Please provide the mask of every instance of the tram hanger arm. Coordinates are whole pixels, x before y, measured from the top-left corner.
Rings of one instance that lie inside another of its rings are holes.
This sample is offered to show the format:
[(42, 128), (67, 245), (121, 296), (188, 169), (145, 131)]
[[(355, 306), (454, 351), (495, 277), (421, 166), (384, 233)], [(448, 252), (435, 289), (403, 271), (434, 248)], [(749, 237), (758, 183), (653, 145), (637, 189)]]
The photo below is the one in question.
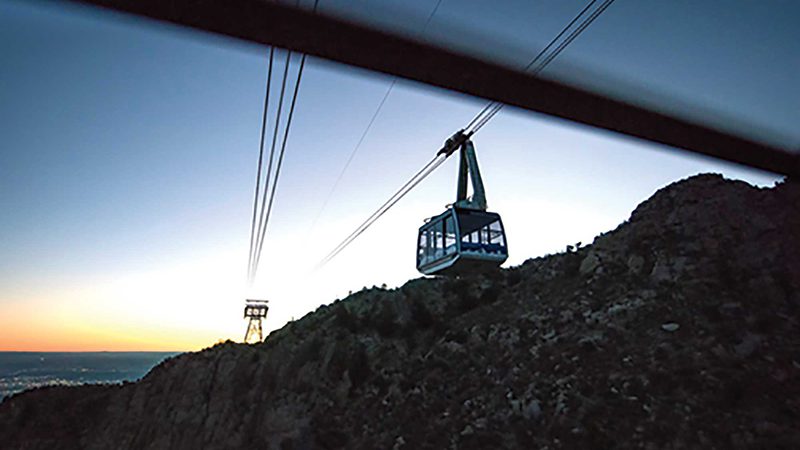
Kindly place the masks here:
[[(457, 198), (454, 206), (477, 210), (485, 211), (487, 207), (484, 184), (481, 176), (473, 143), (470, 139), (472, 132), (466, 132), (462, 129), (452, 135), (436, 155), (445, 155), (446, 158), (453, 154), (456, 150), (460, 150), (460, 157), (459, 172), (457, 188)], [(467, 177), (471, 181), (473, 189), (473, 195), (471, 199), (467, 198)]]
[[(457, 200), (454, 206), (483, 211), (487, 209), (485, 190), (478, 164), (475, 150), (472, 141), (468, 139), (461, 144), (460, 151), (460, 161)], [(467, 175), (471, 182), (473, 190), (472, 198), (467, 198)]]

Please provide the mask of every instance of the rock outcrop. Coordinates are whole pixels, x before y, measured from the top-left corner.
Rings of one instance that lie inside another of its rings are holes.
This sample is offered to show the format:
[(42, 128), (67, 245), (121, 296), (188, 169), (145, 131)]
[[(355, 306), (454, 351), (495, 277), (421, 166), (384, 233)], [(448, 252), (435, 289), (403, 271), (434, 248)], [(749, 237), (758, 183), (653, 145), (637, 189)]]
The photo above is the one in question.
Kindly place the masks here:
[(77, 448), (264, 448), (271, 449), (609, 448), (800, 448), (800, 186), (788, 181), (766, 190), (713, 175), (700, 175), (667, 186), (636, 208), (629, 220), (584, 248), (530, 260), (518, 267), (488, 273), (473, 279), (416, 279), (395, 290), (373, 288), (336, 301), (272, 333), (264, 343), (252, 346), (230, 343), (168, 359), (139, 381), (122, 385), (42, 388), (13, 396), (0, 404), (0, 447), (34, 449)]

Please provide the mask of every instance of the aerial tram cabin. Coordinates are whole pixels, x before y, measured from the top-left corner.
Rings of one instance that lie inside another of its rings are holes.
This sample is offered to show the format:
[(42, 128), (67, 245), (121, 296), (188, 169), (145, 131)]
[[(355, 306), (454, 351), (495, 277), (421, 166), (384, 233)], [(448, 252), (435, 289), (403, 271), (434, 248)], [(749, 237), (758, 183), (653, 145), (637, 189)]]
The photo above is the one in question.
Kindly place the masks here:
[[(440, 153), (449, 155), (458, 148), (460, 152), (460, 163), (458, 183), (457, 201), (441, 214), (430, 219), (418, 229), (416, 267), (422, 273), (428, 275), (465, 275), (482, 272), (500, 265), (508, 258), (507, 243), (501, 218), (497, 213), (487, 212), (485, 193), (473, 145), (466, 135), (459, 132), (447, 141)], [(467, 177), (472, 181), (473, 193), (472, 198), (467, 198)]]

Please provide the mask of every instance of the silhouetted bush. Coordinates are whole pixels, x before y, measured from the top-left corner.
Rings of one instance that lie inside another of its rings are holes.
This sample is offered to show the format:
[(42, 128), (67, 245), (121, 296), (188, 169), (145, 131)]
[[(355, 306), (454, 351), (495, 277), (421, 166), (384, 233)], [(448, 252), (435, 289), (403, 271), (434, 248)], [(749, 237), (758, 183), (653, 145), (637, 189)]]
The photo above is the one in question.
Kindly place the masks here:
[(564, 275), (571, 276), (575, 276), (579, 275), (580, 271), (580, 267), (583, 260), (583, 255), (580, 253), (573, 253), (575, 252), (562, 255), (562, 265), (561, 269)]
[(412, 322), (418, 327), (422, 329), (426, 329), (433, 325), (435, 321), (435, 319), (425, 304), (424, 300), (418, 297), (411, 297), (409, 300), (409, 304)]
[(350, 439), (342, 430), (341, 424), (336, 422), (336, 420), (326, 415), (318, 415), (312, 419), (311, 425), (311, 429), (314, 433), (314, 438), (315, 448), (332, 449), (346, 448)]
[(455, 297), (454, 301), (448, 304), (446, 315), (450, 316), (463, 314), (477, 307), (481, 304), (480, 300), (475, 292), (476, 288), (475, 283), (463, 278), (445, 280), (442, 288), (445, 295), (450, 295)]
[(501, 290), (495, 283), (488, 288), (483, 291), (480, 296), (479, 301), (481, 304), (485, 304), (494, 303), (498, 298)]
[(460, 278), (456, 279), (447, 278), (443, 285), (443, 292), (449, 295), (453, 295), (460, 298), (468, 294), (471, 288), (470, 283), (465, 279)]
[(376, 330), (381, 337), (388, 338), (395, 336), (398, 327), (393, 309), (387, 305), (383, 305), (378, 313), (374, 324)]
[(469, 338), (469, 334), (466, 330), (458, 328), (460, 329), (451, 329), (445, 334), (445, 338), (448, 340), (463, 344), (467, 342)]
[(498, 267), (488, 269), (483, 273), (485, 277), (489, 280), (494, 284), (502, 280), (503, 276), (503, 270)]
[(280, 448), (282, 450), (294, 450), (295, 446), (292, 439), (290, 438), (286, 438), (281, 441)]
[(508, 286), (515, 286), (521, 281), (522, 277), (519, 269), (513, 269), (508, 271), (507, 275), (506, 282)]
[(355, 347), (349, 366), (349, 373), (353, 388), (356, 389), (362, 385), (370, 376), (371, 372), (366, 351), (363, 345), (359, 344)]
[(233, 386), (233, 393), (234, 397), (239, 398), (246, 396), (253, 386), (254, 374), (256, 365), (244, 359), (238, 361), (234, 369), (231, 377)]
[(357, 318), (348, 310), (346, 306), (340, 304), (335, 308), (334, 317), (334, 324), (338, 327), (345, 329), (351, 333), (355, 333), (359, 331), (359, 326)]
[(343, 375), (345, 371), (349, 368), (350, 360), (349, 348), (347, 343), (342, 341), (337, 341), (334, 345), (333, 352), (325, 368), (325, 373), (328, 378), (332, 380), (339, 380)]
[(290, 367), (294, 371), (311, 361), (319, 359), (320, 355), (320, 351), (322, 344), (322, 339), (317, 335), (312, 338), (312, 339), (304, 341), (299, 347), (299, 349), (291, 363)]
[(481, 300), (477, 296), (470, 292), (465, 293), (458, 297), (457, 308), (459, 313), (465, 313), (477, 307), (481, 304)]

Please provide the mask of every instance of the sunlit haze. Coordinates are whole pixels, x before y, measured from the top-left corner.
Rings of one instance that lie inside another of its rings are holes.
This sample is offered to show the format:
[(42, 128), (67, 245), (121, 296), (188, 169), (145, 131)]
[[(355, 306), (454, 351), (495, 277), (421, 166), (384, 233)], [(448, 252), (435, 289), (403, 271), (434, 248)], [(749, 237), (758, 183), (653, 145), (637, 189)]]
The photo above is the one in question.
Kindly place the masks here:
[[(268, 49), (63, 3), (11, 1), (0, 4), (0, 128), (0, 350), (197, 350), (223, 339), (242, 340), (246, 326), (241, 314), (245, 298), (270, 299), (269, 331), (363, 287), (396, 287), (419, 276), (414, 267), (416, 231), (425, 218), (441, 213), (455, 198), (457, 158), (451, 158), (328, 265), (314, 269), (322, 258), (435, 154), (447, 137), (470, 121), (486, 101), (400, 80), (324, 211), (321, 206), (392, 79), (312, 57), (307, 63), (257, 281), (250, 290), (246, 283), (247, 252)], [(583, 242), (622, 223), (639, 203), (668, 183), (702, 172), (714, 172), (767, 187), (780, 178), (508, 107), (474, 137), (490, 210), (502, 214), (511, 253), (506, 267)], [(564, 54), (568, 64), (638, 51), (649, 43), (620, 36), (612, 40), (602, 18)], [(797, 94), (782, 99), (780, 85), (789, 79), (766, 82), (757, 96), (725, 104), (733, 110), (773, 104), (797, 108)], [(549, 14), (525, 12), (546, 29), (537, 41), (541, 47), (585, 2), (565, 2)], [(731, 73), (715, 82), (724, 93), (765, 74), (752, 67), (744, 80)], [(456, 4), (445, 0), (433, 22), (452, 16)], [(663, 73), (664, 81), (675, 75), (648, 62), (641, 74)], [(619, 2), (606, 13), (612, 24), (630, 2)], [(488, 16), (486, 27), (504, 27), (502, 16)], [(430, 10), (435, 2), (411, 1), (420, 11)], [(791, 33), (778, 25), (766, 33)], [(715, 92), (703, 90), (712, 105)], [(713, 66), (702, 73), (714, 78)]]

